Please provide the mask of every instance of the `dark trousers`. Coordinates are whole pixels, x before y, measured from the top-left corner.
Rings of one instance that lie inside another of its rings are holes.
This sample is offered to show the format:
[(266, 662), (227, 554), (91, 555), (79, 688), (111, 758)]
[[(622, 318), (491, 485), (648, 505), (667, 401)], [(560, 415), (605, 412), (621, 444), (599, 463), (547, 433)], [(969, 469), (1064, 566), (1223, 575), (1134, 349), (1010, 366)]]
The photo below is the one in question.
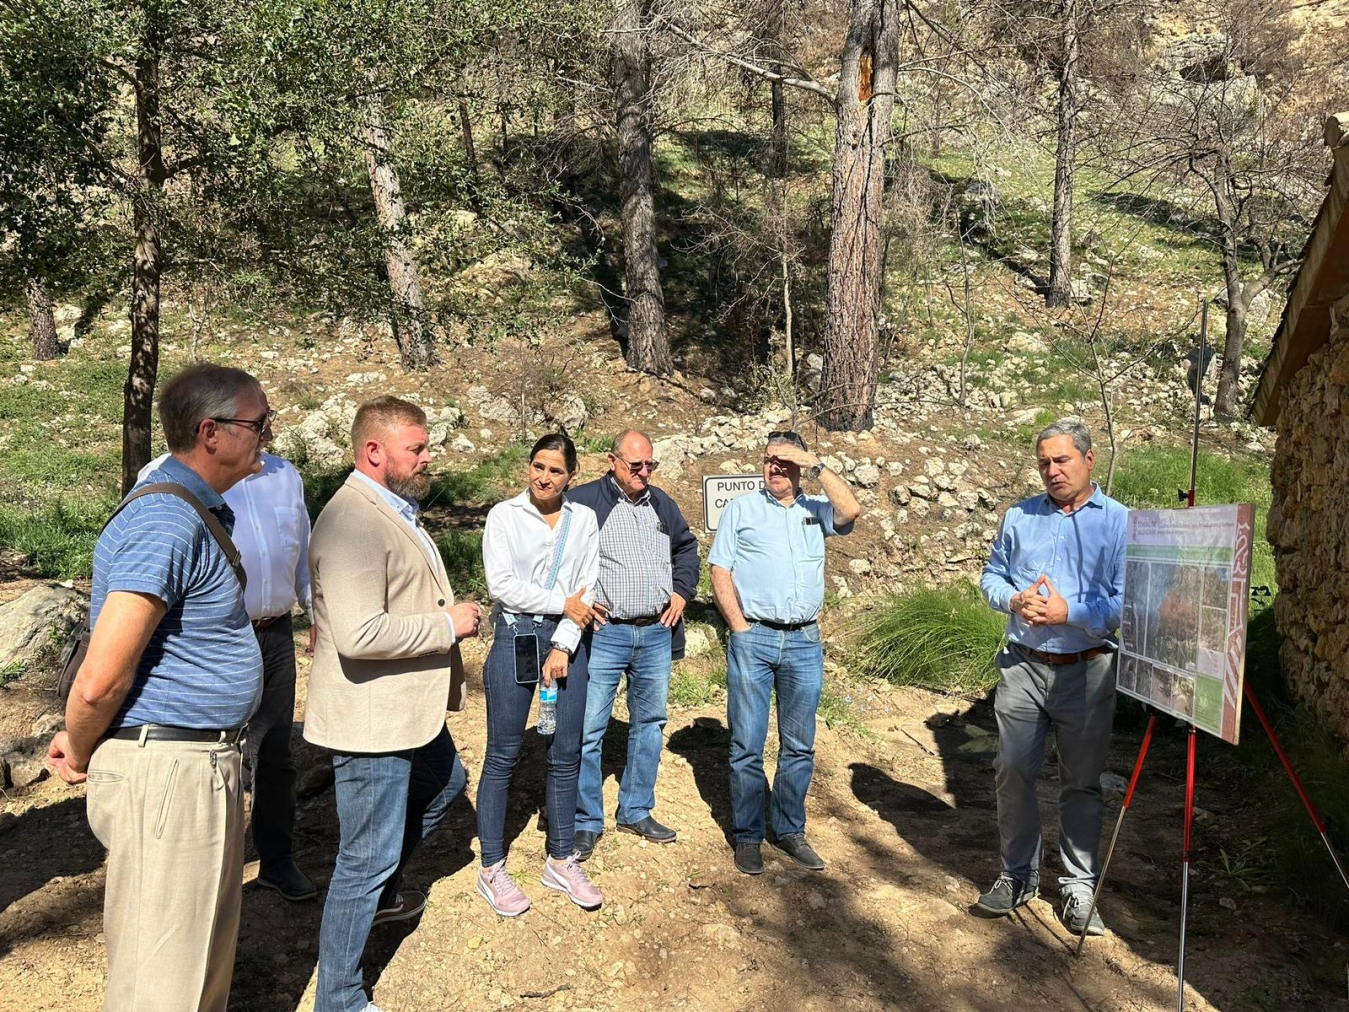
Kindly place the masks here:
[(259, 857), (260, 871), (264, 872), (292, 858), (296, 800), (295, 795), (296, 770), (291, 751), (291, 738), (295, 704), (296, 672), (292, 617), (287, 615), (255, 633), (263, 659), (263, 690), (259, 708), (249, 721), (246, 742), (252, 786), (251, 828), (254, 845)]
[[(533, 619), (522, 615), (514, 629), (499, 617), (495, 629), (495, 638), (484, 667), (487, 720), (487, 747), (477, 794), (478, 824), (483, 866), (492, 866), (505, 858), (504, 828), (510, 782), (523, 742), (535, 685), (517, 685), (514, 642), (516, 633), (536, 632), (539, 644), (540, 664), (551, 648), (549, 640), (557, 621), (548, 617), (536, 625)], [(574, 831), (582, 736), (585, 720), (588, 687), (587, 640), (584, 636), (569, 666), (567, 677), (558, 683), (556, 730), (548, 744), (548, 771), (546, 795), (548, 855), (560, 861), (574, 854)]]

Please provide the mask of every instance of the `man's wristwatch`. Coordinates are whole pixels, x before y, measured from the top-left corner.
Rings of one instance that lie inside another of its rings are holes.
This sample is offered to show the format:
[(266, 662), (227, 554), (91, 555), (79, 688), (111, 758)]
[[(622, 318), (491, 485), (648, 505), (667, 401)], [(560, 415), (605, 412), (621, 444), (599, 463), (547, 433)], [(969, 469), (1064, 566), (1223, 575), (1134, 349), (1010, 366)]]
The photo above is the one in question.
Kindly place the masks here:
[(811, 480), (817, 480), (824, 469), (824, 464), (821, 462), (807, 469), (803, 472), (806, 477)]

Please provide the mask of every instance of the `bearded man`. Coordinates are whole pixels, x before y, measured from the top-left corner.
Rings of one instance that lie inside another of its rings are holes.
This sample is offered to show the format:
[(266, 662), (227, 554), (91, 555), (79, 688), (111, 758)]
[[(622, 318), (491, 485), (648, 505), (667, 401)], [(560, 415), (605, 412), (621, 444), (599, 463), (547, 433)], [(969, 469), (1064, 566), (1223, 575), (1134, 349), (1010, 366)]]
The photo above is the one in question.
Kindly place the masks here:
[(457, 641), (478, 634), (483, 609), (474, 602), (455, 603), (439, 551), (417, 519), (418, 502), (429, 490), (429, 444), (424, 411), (410, 403), (387, 395), (360, 406), (351, 428), (355, 469), (322, 512), (313, 529), (310, 551), (316, 642), (305, 717), (305, 739), (331, 751), (340, 831), (339, 853), (328, 890), (320, 934), (316, 1012), (379, 1012), (364, 993), (360, 960), (371, 926), (418, 916), (427, 904), (423, 893), (400, 889), (402, 872), (418, 846), (436, 828), (465, 787), (466, 775), (445, 722), (446, 709), (462, 710), (465, 698), (463, 665)]

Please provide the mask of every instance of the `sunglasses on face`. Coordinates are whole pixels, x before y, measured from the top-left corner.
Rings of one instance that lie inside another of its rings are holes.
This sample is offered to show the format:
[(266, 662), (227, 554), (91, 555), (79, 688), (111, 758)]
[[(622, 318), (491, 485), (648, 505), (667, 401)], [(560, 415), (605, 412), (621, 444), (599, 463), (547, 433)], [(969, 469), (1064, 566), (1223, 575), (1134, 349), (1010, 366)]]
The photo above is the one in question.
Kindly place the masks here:
[(214, 417), (210, 419), (220, 424), (230, 424), (247, 428), (257, 435), (261, 435), (266, 431), (271, 428), (271, 424), (276, 414), (275, 410), (269, 410), (266, 415), (259, 419), (246, 419)]
[(632, 475), (640, 474), (643, 469), (649, 472), (653, 472), (659, 467), (659, 461), (653, 460), (649, 460), (629, 461), (616, 455), (611, 453), (610, 456), (616, 461), (623, 463), (629, 470)]

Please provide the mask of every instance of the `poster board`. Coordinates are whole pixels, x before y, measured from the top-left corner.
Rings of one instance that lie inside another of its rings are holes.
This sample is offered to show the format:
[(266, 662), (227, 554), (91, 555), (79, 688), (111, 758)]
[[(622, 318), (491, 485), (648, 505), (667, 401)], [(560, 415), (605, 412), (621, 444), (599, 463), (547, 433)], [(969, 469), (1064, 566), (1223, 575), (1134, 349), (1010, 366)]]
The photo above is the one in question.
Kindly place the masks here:
[(1117, 687), (1122, 692), (1234, 744), (1238, 743), (1246, 646), (1254, 509), (1251, 503), (1175, 510), (1138, 510), (1129, 512)]
[(765, 487), (762, 473), (749, 474), (704, 476), (703, 480), (704, 528), (709, 534), (714, 533), (725, 507), (731, 500), (747, 493), (756, 491)]

